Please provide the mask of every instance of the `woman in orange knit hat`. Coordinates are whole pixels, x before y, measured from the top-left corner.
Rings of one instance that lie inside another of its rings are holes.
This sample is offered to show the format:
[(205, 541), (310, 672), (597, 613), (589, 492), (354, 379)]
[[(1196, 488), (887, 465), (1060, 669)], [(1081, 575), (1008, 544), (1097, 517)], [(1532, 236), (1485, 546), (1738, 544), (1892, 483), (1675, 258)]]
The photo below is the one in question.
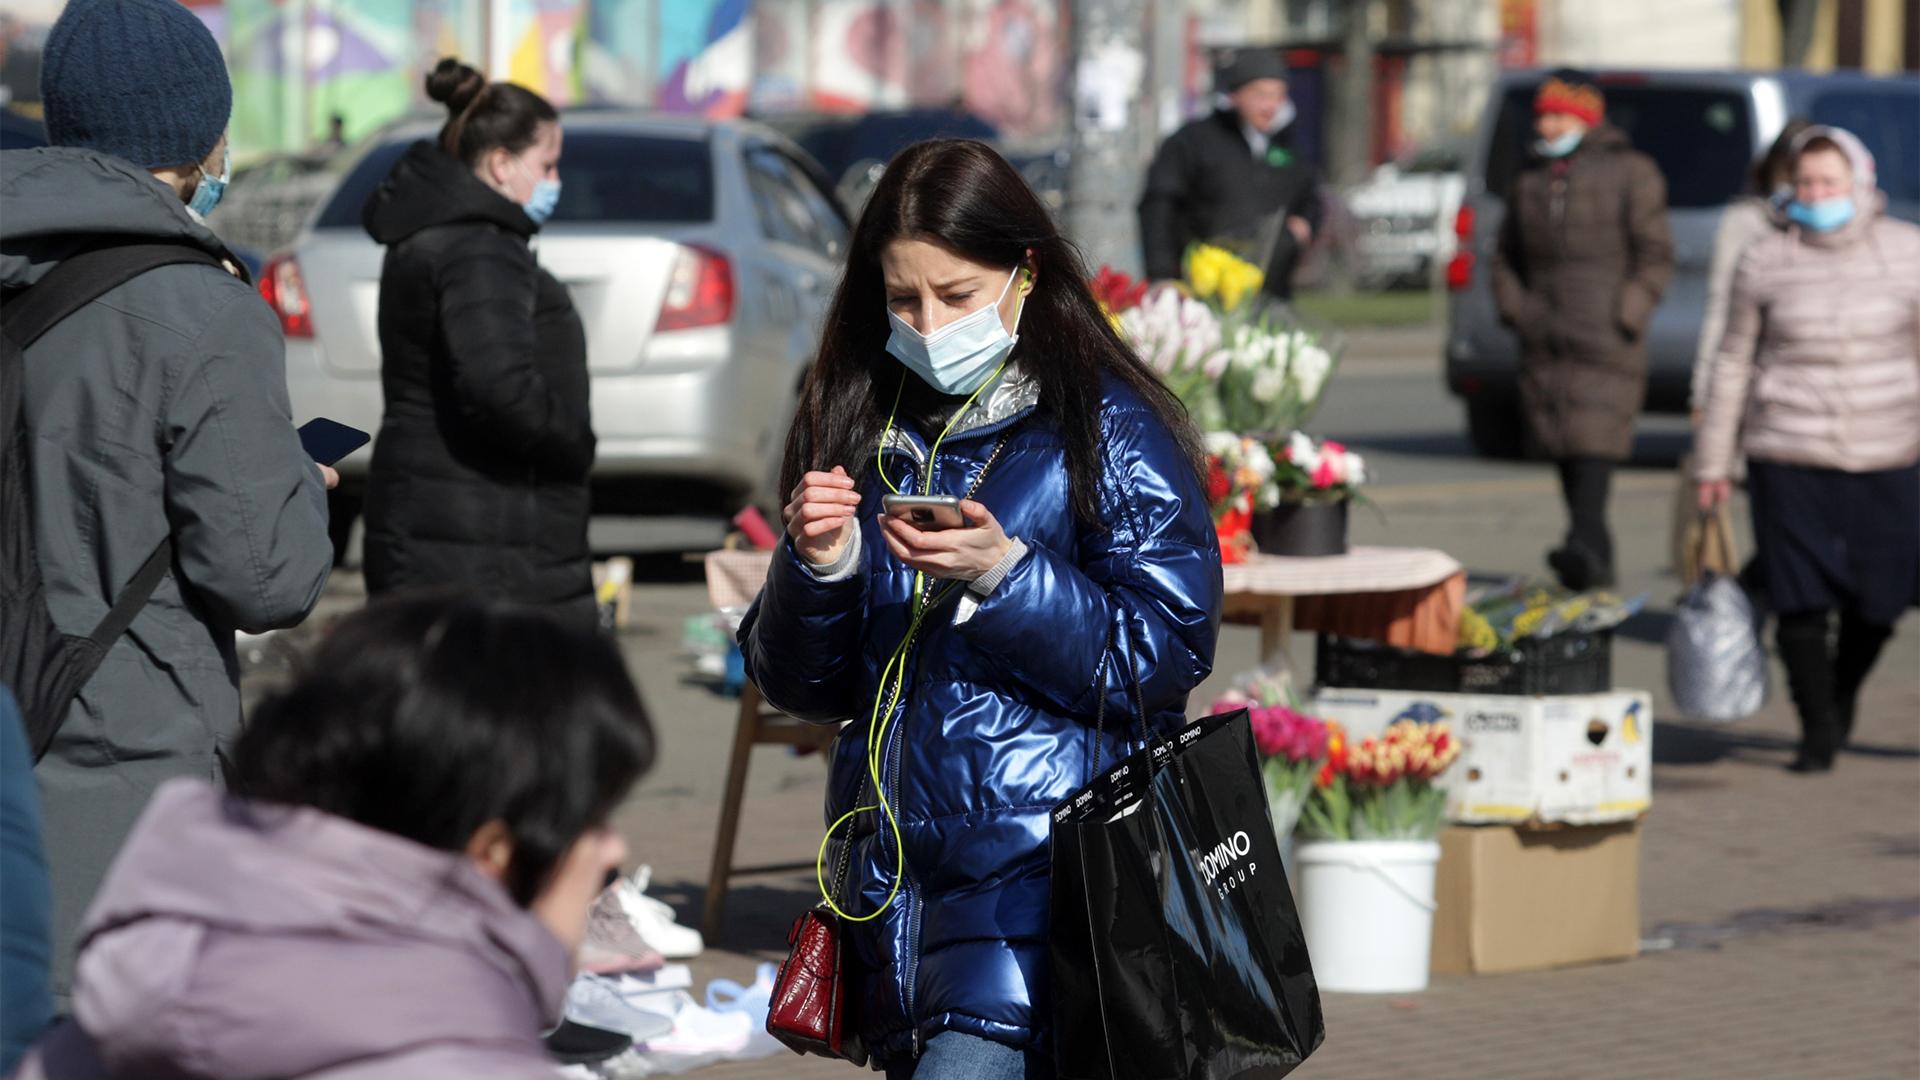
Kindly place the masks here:
[(1548, 76), (1535, 97), (1536, 135), (1530, 162), (1515, 178), (1494, 263), (1494, 288), (1500, 316), (1520, 337), (1522, 404), (1534, 439), (1558, 466), (1569, 517), (1568, 534), (1547, 559), (1562, 584), (1575, 590), (1610, 585), (1614, 579), (1613, 543), (1605, 520), (1612, 469), (1630, 455), (1636, 417), (1645, 397), (1648, 363), (1644, 332), (1673, 271), (1664, 178), (1651, 158), (1633, 149), (1624, 131), (1605, 122), (1605, 100), (1597, 83), (1581, 73), (1563, 70)]

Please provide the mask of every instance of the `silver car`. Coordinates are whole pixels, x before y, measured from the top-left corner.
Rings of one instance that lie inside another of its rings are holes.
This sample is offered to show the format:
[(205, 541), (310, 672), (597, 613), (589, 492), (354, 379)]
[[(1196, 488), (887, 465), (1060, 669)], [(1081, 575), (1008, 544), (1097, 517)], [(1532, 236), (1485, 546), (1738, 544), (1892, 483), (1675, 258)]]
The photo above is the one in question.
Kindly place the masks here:
[[(1685, 412), (1706, 297), (1706, 277), (1720, 216), (1726, 205), (1747, 190), (1750, 165), (1765, 151), (1791, 116), (1849, 128), (1874, 152), (1891, 215), (1920, 221), (1920, 78), (1835, 74), (1654, 71), (1601, 74), (1609, 120), (1659, 165), (1667, 181), (1676, 273), (1647, 331), (1651, 367), (1645, 410), (1666, 413)], [(1445, 358), (1448, 387), (1467, 404), (1469, 438), (1477, 451), (1488, 456), (1517, 456), (1525, 447), (1518, 398), (1518, 345), (1511, 331), (1500, 324), (1492, 296), (1490, 267), (1504, 213), (1504, 197), (1532, 139), (1532, 99), (1540, 73), (1511, 73), (1495, 86), (1468, 160), (1466, 194), (1453, 223), (1460, 243), (1447, 269), (1451, 305)]]
[[(567, 285), (586, 327), (593, 426), (599, 441), (593, 476), (595, 513), (723, 520), (750, 500), (772, 506), (783, 436), (845, 253), (850, 223), (817, 166), (785, 138), (758, 125), (589, 109), (564, 116), (563, 195), (552, 220), (535, 240), (539, 261)], [(260, 289), (279, 316), (287, 338), (288, 383), (297, 422), (321, 415), (375, 433), (382, 416), (381, 355), (376, 323), (384, 251), (360, 226), (363, 205), (412, 142), (438, 134), (436, 121), (399, 124), (345, 163), (337, 184), (292, 248), (267, 260)], [(335, 509), (349, 513), (372, 454), (361, 450), (340, 463), (345, 494)]]

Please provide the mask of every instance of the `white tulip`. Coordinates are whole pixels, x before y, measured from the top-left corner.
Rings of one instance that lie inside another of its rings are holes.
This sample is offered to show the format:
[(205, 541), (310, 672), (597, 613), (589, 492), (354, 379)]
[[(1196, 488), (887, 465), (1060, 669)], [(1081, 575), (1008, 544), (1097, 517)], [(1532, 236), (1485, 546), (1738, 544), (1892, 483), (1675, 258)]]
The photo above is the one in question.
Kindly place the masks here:
[(1304, 345), (1294, 355), (1289, 369), (1301, 401), (1310, 402), (1316, 400), (1331, 369), (1332, 361), (1330, 354), (1316, 345)]
[(1262, 367), (1254, 376), (1250, 390), (1253, 399), (1262, 404), (1269, 404), (1275, 401), (1284, 390), (1287, 380), (1284, 372), (1277, 367)]

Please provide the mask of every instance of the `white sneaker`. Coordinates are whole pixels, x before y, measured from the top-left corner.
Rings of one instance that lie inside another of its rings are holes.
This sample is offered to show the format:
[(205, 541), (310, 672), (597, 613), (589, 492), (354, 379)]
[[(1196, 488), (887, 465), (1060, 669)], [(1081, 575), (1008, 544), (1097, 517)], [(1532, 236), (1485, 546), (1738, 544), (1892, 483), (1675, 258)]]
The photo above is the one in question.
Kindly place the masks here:
[(692, 1063), (687, 1058), (703, 1062), (738, 1057), (748, 1047), (753, 1028), (753, 1021), (745, 1012), (715, 1013), (695, 1003), (689, 995), (681, 992), (674, 1003), (675, 1009), (671, 1016), (672, 1029), (669, 1033), (646, 1040), (645, 1051), (666, 1066), (666, 1071), (678, 1072)]
[(644, 894), (651, 877), (650, 866), (642, 865), (629, 877), (619, 879), (612, 887), (623, 909), (643, 940), (667, 959), (692, 959), (704, 951), (703, 938), (698, 931), (677, 924), (676, 917), (670, 905)]
[(627, 1035), (638, 1044), (667, 1034), (673, 1030), (674, 1024), (671, 1018), (658, 1012), (638, 1008), (625, 999), (612, 981), (590, 974), (577, 976), (570, 986), (565, 1005), (565, 1015), (575, 1022)]

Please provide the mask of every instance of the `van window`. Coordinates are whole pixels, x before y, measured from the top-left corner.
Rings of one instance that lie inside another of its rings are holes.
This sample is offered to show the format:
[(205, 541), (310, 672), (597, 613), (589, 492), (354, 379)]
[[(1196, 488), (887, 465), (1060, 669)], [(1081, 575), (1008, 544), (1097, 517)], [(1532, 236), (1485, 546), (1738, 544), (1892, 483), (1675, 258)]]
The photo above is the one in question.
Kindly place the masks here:
[[(1635, 148), (1651, 156), (1666, 178), (1670, 208), (1721, 207), (1745, 189), (1754, 143), (1748, 99), (1738, 91), (1648, 86), (1609, 86), (1605, 88), (1607, 120), (1625, 131)], [(1519, 169), (1529, 160), (1528, 148), (1535, 139), (1532, 105), (1533, 87), (1510, 88), (1503, 100), (1490, 146), (1486, 172), (1487, 191), (1505, 198)]]
[(1821, 93), (1813, 99), (1809, 117), (1817, 123), (1843, 128), (1859, 137), (1874, 156), (1879, 185), (1893, 202), (1910, 204), (1920, 200), (1920, 93), (1903, 86), (1900, 92), (1876, 92), (1859, 89), (1843, 89)]

